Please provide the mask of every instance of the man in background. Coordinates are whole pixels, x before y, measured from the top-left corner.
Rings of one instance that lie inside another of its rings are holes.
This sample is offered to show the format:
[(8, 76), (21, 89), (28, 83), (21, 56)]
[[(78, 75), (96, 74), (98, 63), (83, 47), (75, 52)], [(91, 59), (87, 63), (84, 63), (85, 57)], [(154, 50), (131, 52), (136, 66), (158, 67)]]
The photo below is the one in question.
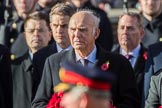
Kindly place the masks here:
[(138, 89), (140, 93), (140, 100), (142, 100), (143, 87), (144, 77), (144, 72), (145, 64), (147, 57), (145, 57), (147, 53), (147, 51), (146, 49), (141, 42), (142, 38), (143, 38), (144, 34), (143, 20), (140, 14), (136, 13), (128, 12), (129, 13), (125, 13), (120, 16), (119, 19), (117, 31), (118, 37), (119, 47), (115, 49), (114, 53), (118, 53), (124, 56), (128, 59), (132, 66), (134, 70), (134, 74), (136, 78), (137, 86), (138, 84)]
[(43, 71), (45, 61), (47, 57), (55, 53), (61, 52), (63, 50), (68, 50), (72, 48), (70, 44), (70, 42), (68, 34), (68, 25), (70, 18), (74, 12), (73, 8), (67, 4), (63, 3), (59, 3), (52, 7), (50, 14), (50, 26), (53, 38), (55, 42), (52, 43), (46, 47), (40, 50), (36, 53), (35, 52), (33, 60), (35, 63), (35, 70), (41, 75)]
[(144, 45), (147, 49), (149, 45), (156, 43), (162, 40), (162, 1), (160, 0), (140, 0), (139, 3), (140, 1), (141, 15), (143, 16), (144, 22), (145, 34), (142, 40), (143, 45)]
[(31, 108), (31, 103), (35, 95), (37, 88), (40, 79), (39, 74), (34, 71), (33, 54), (35, 53), (42, 48), (48, 45), (49, 42), (51, 38), (51, 34), (49, 24), (48, 18), (44, 13), (38, 12), (37, 11), (30, 14), (27, 17), (24, 22), (24, 30), (25, 30), (24, 34), (26, 42), (28, 46), (28, 50), (20, 57), (16, 59), (12, 62), (13, 83), (13, 104), (14, 104), (13, 108)]

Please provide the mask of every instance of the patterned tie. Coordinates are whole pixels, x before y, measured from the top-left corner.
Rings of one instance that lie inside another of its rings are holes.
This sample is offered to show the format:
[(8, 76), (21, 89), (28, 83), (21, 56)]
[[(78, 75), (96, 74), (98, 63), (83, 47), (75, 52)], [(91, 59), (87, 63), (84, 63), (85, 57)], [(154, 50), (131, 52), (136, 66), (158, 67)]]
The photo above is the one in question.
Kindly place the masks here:
[(132, 55), (128, 54), (124, 56), (129, 60), (133, 57)]

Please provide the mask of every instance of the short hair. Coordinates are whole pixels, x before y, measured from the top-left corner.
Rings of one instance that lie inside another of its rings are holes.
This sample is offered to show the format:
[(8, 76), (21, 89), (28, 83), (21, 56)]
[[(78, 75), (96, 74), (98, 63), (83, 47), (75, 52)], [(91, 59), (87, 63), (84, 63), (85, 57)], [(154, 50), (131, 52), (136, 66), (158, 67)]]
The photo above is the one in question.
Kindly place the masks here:
[(45, 21), (48, 28), (50, 31), (49, 20), (47, 14), (43, 13), (45, 12), (40, 11), (36, 11), (31, 13), (26, 17), (26, 18), (24, 22), (24, 30), (26, 28), (27, 24), (27, 23), (30, 19), (37, 20), (37, 21), (40, 20), (44, 20)]
[(51, 22), (53, 14), (54, 15), (66, 15), (70, 17), (72, 16), (75, 11), (69, 4), (63, 3), (57, 3), (57, 4), (53, 6), (50, 12), (50, 22)]
[(76, 13), (80, 12), (84, 12), (88, 14), (92, 15), (94, 21), (94, 25), (97, 27), (99, 27), (100, 19), (100, 18), (99, 14), (98, 14), (92, 10), (88, 9), (79, 9), (79, 11), (78, 9)]
[(132, 17), (137, 18), (138, 22), (137, 26), (138, 25), (141, 29), (144, 29), (144, 25), (142, 16), (138, 13), (132, 12), (125, 12), (127, 13), (123, 13), (123, 14), (119, 16), (119, 21), (123, 16), (127, 15)]

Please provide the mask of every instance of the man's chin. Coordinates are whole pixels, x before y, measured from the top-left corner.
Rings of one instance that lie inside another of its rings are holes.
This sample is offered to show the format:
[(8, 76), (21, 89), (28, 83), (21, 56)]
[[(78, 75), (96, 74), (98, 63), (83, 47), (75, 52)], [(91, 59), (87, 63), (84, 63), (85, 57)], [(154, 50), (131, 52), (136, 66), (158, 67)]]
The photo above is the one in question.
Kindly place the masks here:
[(42, 48), (43, 48), (43, 46), (37, 45), (33, 46), (34, 49), (39, 50)]
[(126, 46), (130, 45), (126, 42), (125, 42), (121, 45)]

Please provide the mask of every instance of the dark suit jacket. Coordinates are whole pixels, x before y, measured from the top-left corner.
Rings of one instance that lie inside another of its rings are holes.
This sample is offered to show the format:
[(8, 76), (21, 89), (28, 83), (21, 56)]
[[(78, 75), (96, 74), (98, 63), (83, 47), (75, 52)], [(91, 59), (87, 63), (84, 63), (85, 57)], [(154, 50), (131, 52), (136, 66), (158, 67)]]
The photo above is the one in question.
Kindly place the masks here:
[(160, 108), (158, 107), (162, 105), (162, 70), (160, 71), (151, 77), (150, 87), (148, 96), (145, 104), (145, 108)]
[(35, 85), (34, 84), (37, 79), (37, 77), (38, 77), (36, 73), (34, 73), (34, 67), (31, 60), (28, 52), (26, 53), (21, 57), (14, 60), (12, 64), (13, 80), (13, 102), (14, 108), (31, 108), (31, 103), (35, 95), (35, 90), (37, 90), (37, 86)]
[(9, 50), (5, 47), (1, 45), (0, 46), (0, 74), (1, 72), (0, 79), (0, 108), (12, 108), (12, 75), (11, 70), (10, 55)]
[(151, 76), (157, 72), (162, 68), (162, 42), (160, 42), (155, 44), (154, 44), (149, 47), (148, 50), (148, 59), (146, 63), (145, 71), (144, 82), (144, 100), (146, 100), (148, 93), (148, 92), (150, 85)]
[(35, 78), (35, 83), (34, 81), (33, 86), (35, 86), (35, 90), (32, 91), (35, 91), (34, 94), (36, 93), (38, 85), (39, 85), (42, 75), (45, 62), (46, 58), (55, 53), (57, 53), (56, 43), (53, 42), (53, 43), (41, 49), (34, 54), (33, 57), (34, 72), (36, 74), (37, 78)]
[[(147, 50), (141, 43), (141, 48), (138, 56), (134, 67), (133, 67), (136, 80), (140, 94), (142, 100), (143, 87), (144, 77), (144, 72), (146, 59), (144, 58), (144, 54), (148, 53), (147, 52)], [(118, 53), (119, 53), (120, 49), (120, 47), (119, 47), (113, 52)]]
[[(119, 55), (108, 53), (104, 50), (97, 46), (97, 53), (96, 58), (98, 61), (96, 64), (96, 66), (100, 68), (101, 66), (102, 65), (108, 61), (110, 62), (110, 65), (109, 70), (113, 72), (116, 76), (117, 77), (117, 81), (115, 81), (113, 87), (112, 86), (113, 99), (114, 105), (118, 107), (116, 108), (139, 108), (139, 95), (137, 91), (136, 83), (135, 78), (133, 74), (133, 70), (131, 66), (127, 60), (123, 57)], [(32, 105), (33, 108), (44, 108), (48, 102), (54, 92), (52, 88), (60, 82), (59, 75), (58, 75), (60, 67), (60, 63), (64, 61), (70, 61), (75, 63), (75, 54), (73, 48), (72, 50), (66, 51), (61, 52), (50, 56), (50, 57), (46, 59), (46, 61), (42, 77), (37, 93)]]
[(38, 74), (40, 75), (41, 78), (43, 70), (46, 58), (55, 53), (57, 53), (56, 43), (54, 41), (53, 43), (41, 49), (37, 52), (35, 53), (33, 58), (33, 62), (35, 65), (35, 71), (39, 73)]

